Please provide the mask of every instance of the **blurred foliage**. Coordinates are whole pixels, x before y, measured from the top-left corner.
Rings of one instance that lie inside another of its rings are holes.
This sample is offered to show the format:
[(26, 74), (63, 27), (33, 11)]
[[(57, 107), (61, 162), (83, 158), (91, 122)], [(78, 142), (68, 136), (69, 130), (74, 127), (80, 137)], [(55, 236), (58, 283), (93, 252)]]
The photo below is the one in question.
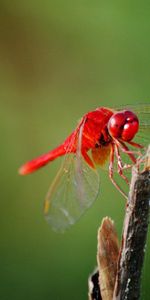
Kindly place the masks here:
[[(42, 212), (42, 201), (50, 183), (60, 164), (60, 159), (32, 176), (18, 177), (17, 168), (25, 161), (59, 144), (71, 131), (80, 117), (88, 111), (100, 106), (115, 106), (131, 103), (148, 103), (150, 98), (149, 82), (150, 74), (150, 41), (149, 37), (150, 25), (149, 11), (150, 5), (148, 1), (79, 1), (38, 1), (0, 0), (0, 98), (1, 168), (1, 199), (0, 203), (1, 223), (1, 236), (0, 253), (1, 259), (0, 298), (4, 300), (11, 299), (35, 299), (82, 300), (87, 299), (87, 278), (96, 263), (96, 241), (97, 229), (103, 216), (107, 215), (114, 219), (119, 235), (121, 231), (125, 204), (121, 196), (109, 182), (107, 172), (100, 171), (101, 183), (100, 195), (94, 205), (80, 221), (71, 229), (63, 235), (53, 233), (44, 219)], [(143, 273), (142, 298), (148, 300), (150, 296), (149, 286), (150, 258), (147, 248), (146, 261)]]

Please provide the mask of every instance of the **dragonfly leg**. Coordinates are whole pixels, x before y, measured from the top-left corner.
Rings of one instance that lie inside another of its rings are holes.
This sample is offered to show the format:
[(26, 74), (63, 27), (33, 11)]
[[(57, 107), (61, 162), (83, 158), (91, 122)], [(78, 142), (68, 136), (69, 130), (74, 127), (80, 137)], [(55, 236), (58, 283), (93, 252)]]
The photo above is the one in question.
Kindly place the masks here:
[(129, 185), (129, 181), (127, 177), (123, 174), (123, 170), (125, 169), (123, 165), (122, 158), (121, 158), (118, 145), (115, 145), (115, 151), (117, 160), (118, 170), (119, 175), (122, 177), (125, 182)]
[(136, 153), (137, 155), (137, 152), (131, 151), (130, 152), (129, 148), (125, 145), (126, 144), (121, 141), (119, 141), (115, 139), (114, 141), (117, 146), (118, 144), (118, 146), (121, 150), (121, 151), (125, 153), (129, 156), (133, 163), (136, 163), (136, 158), (134, 154)]
[(114, 148), (114, 144), (111, 144), (110, 158), (109, 169), (109, 175), (110, 179), (114, 185), (120, 192), (125, 198), (126, 199), (128, 199), (126, 194), (125, 193), (119, 186), (114, 179), (114, 169), (113, 171), (114, 163), (114, 153), (115, 149)]
[[(124, 148), (125, 149), (124, 152), (130, 154), (135, 154), (139, 156), (143, 155), (142, 154), (141, 151), (139, 151), (129, 150), (129, 149), (126, 144), (122, 141), (120, 141), (120, 142)], [(135, 147), (133, 144), (130, 144), (133, 142), (127, 142), (127, 143)], [(137, 146), (138, 145), (140, 145), (135, 143), (136, 147), (136, 148), (140, 148), (138, 147)], [(141, 145), (140, 150), (142, 147)]]
[(88, 152), (83, 151), (85, 152), (82, 152), (82, 154), (85, 160), (88, 164), (88, 165), (94, 169), (95, 169), (95, 166), (93, 162), (87, 153)]
[(140, 144), (130, 141), (127, 142), (127, 143), (133, 146), (133, 147), (141, 149), (145, 147), (144, 146)]

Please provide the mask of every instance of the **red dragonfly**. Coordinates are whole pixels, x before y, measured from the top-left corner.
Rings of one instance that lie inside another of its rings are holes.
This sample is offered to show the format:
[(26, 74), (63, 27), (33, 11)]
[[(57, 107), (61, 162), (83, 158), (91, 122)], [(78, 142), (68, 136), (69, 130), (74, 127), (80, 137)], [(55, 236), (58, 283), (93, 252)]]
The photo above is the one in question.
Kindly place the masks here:
[[(49, 222), (53, 228), (62, 231), (70, 225), (74, 224), (84, 212), (88, 208), (89, 208), (97, 196), (99, 191), (99, 176), (96, 169), (96, 165), (102, 166), (109, 160), (109, 176), (112, 182), (119, 191), (125, 196), (125, 194), (114, 179), (114, 170), (116, 164), (118, 174), (128, 183), (128, 179), (124, 173), (124, 170), (130, 167), (137, 162), (137, 158), (141, 153), (141, 149), (146, 146), (146, 139), (141, 145), (133, 140), (140, 133), (142, 138), (146, 129), (149, 133), (150, 126), (149, 119), (150, 105), (140, 105), (140, 106), (117, 110), (104, 107), (100, 107), (93, 111), (89, 112), (83, 116), (76, 128), (66, 139), (64, 142), (54, 149), (43, 155), (26, 163), (19, 169), (19, 174), (24, 175), (33, 172), (42, 167), (48, 163), (61, 156), (65, 156), (63, 163), (59, 171), (51, 185), (45, 200), (44, 207), (44, 212)], [(122, 158), (123, 153), (129, 159), (130, 163), (125, 163)]]

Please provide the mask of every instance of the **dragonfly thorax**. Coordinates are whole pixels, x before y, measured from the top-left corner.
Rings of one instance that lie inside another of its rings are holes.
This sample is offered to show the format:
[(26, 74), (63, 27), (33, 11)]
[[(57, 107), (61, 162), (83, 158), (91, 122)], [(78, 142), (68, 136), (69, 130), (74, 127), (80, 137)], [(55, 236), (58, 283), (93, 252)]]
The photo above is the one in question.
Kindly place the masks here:
[(99, 146), (107, 146), (112, 140), (112, 138), (109, 133), (108, 130), (107, 126), (105, 126), (104, 129), (103, 129), (99, 139)]

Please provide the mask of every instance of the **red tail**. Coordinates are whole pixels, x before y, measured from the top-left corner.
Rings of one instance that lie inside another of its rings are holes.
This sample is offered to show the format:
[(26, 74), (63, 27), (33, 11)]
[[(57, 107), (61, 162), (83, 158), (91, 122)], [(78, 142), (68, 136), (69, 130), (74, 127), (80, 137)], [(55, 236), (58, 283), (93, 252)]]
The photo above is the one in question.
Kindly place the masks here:
[(47, 164), (49, 162), (57, 158), (58, 157), (63, 155), (66, 154), (66, 150), (65, 149), (64, 144), (63, 144), (51, 151), (46, 154), (42, 155), (41, 156), (26, 163), (22, 166), (21, 166), (19, 170), (19, 174), (24, 175), (28, 174), (35, 171), (40, 168)]

